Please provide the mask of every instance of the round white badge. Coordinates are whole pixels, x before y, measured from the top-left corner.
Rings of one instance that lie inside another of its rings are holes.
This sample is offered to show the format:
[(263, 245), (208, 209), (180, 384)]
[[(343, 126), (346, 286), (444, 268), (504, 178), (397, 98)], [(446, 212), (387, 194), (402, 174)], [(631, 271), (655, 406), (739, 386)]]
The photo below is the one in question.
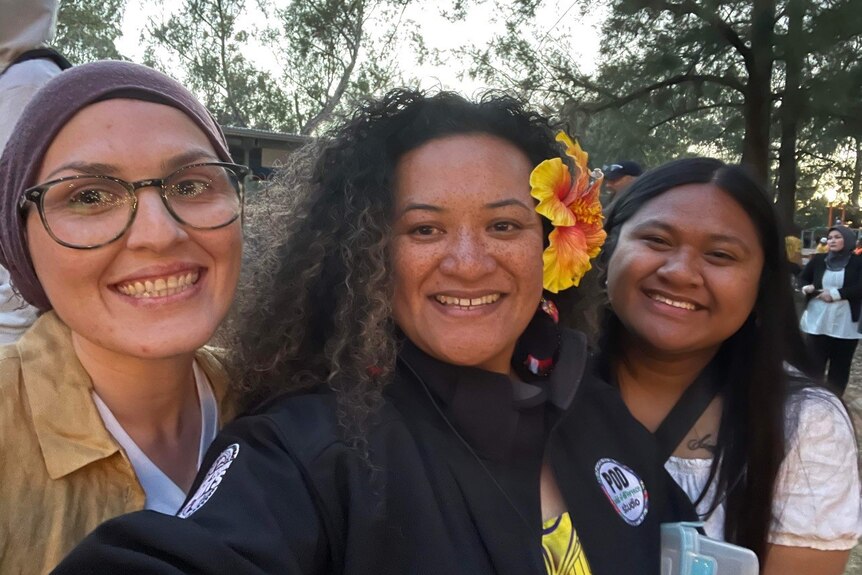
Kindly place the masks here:
[(613, 507), (624, 521), (631, 526), (640, 525), (644, 520), (648, 511), (649, 496), (643, 482), (631, 469), (615, 460), (607, 458), (603, 458), (596, 463), (595, 470), (596, 479)]
[(228, 446), (216, 459), (210, 468), (194, 495), (187, 503), (176, 515), (181, 518), (186, 518), (190, 516), (204, 505), (212, 496), (220, 484), (226, 472), (239, 453), (239, 445), (235, 443)]

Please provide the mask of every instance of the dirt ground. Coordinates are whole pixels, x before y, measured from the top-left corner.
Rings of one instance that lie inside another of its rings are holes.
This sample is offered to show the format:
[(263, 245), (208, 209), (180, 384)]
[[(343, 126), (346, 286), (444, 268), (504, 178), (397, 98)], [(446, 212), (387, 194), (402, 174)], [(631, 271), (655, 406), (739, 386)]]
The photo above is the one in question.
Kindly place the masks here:
[[(850, 379), (844, 398), (853, 416), (857, 434), (857, 443), (862, 446), (862, 346), (859, 346), (855, 354)], [(851, 554), (851, 558), (844, 575), (862, 575), (862, 545), (858, 545)]]

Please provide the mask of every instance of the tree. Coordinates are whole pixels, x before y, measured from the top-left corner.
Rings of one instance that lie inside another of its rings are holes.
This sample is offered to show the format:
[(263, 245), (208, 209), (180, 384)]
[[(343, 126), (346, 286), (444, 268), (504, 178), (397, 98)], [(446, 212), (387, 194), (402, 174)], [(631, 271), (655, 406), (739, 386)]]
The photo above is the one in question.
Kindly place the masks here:
[(59, 6), (56, 34), (54, 45), (70, 62), (77, 64), (100, 59), (120, 59), (121, 57), (114, 43), (121, 35), (122, 18), (125, 7), (125, 0), (63, 0)]
[[(519, 88), (530, 96), (543, 98), (549, 108), (561, 110), (588, 138), (599, 141), (598, 150), (608, 146), (601, 131), (610, 131), (627, 147), (626, 132), (644, 140), (644, 146), (627, 148), (630, 155), (666, 154), (665, 159), (688, 152), (706, 152), (748, 164), (764, 184), (774, 183), (769, 176), (773, 163), (778, 160), (778, 200), (786, 220), (792, 218), (797, 184), (798, 139), (803, 136), (810, 145), (815, 135), (824, 139), (816, 145), (820, 154), (827, 157), (842, 145), (839, 126), (859, 121), (849, 102), (841, 107), (813, 102), (818, 78), (827, 74), (835, 86), (857, 95), (859, 83), (849, 62), (858, 61), (862, 14), (854, 0), (610, 0), (610, 14), (602, 28), (601, 65), (595, 75), (584, 75), (567, 55), (563, 42), (531, 43), (520, 30), (500, 40), (476, 59), (475, 72), (492, 77), (496, 68), (508, 69), (507, 78), (519, 78)], [(586, 0), (585, 9), (597, 4)], [(494, 58), (506, 64), (493, 66)]]
[[(260, 0), (258, 6), (267, 25), (259, 29), (239, 20), (250, 11), (246, 0), (186, 0), (181, 10), (161, 23), (153, 22), (149, 31), (153, 39), (147, 56), (152, 64), (160, 64), (159, 50), (167, 49), (185, 72), (187, 85), (199, 93), (221, 123), (310, 134), (317, 130), (347, 102), (355, 97), (373, 92), (390, 81), (396, 73), (392, 65), (395, 43), (393, 39), (399, 32), (399, 15), (408, 0), (298, 0), (280, 5)], [(278, 70), (266, 70), (247, 56), (254, 40), (268, 48), (278, 63)], [(382, 30), (381, 39), (369, 38), (368, 29)]]

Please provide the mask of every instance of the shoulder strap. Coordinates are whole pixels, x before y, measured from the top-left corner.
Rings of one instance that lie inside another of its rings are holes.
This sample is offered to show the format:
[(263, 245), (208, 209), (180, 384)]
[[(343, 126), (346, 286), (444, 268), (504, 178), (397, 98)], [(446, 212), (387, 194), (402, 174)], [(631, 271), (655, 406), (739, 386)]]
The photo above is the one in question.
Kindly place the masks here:
[(25, 51), (16, 57), (0, 74), (7, 72), (13, 66), (30, 60), (43, 59), (48, 59), (53, 61), (61, 70), (65, 70), (73, 66), (62, 54), (52, 48), (42, 47)]
[(705, 368), (697, 378), (686, 390), (654, 433), (662, 461), (667, 460), (719, 392), (721, 387), (722, 381), (713, 362)]

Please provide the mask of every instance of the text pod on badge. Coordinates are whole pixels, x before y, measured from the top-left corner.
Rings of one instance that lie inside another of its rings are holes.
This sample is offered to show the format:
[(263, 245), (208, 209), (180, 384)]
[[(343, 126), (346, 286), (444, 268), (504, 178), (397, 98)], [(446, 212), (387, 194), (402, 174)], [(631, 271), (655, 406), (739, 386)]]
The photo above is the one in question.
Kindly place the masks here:
[(624, 521), (631, 526), (639, 526), (644, 520), (648, 511), (649, 496), (642, 480), (629, 468), (616, 460), (604, 458), (596, 462), (595, 471), (596, 478), (604, 493), (613, 507)]

